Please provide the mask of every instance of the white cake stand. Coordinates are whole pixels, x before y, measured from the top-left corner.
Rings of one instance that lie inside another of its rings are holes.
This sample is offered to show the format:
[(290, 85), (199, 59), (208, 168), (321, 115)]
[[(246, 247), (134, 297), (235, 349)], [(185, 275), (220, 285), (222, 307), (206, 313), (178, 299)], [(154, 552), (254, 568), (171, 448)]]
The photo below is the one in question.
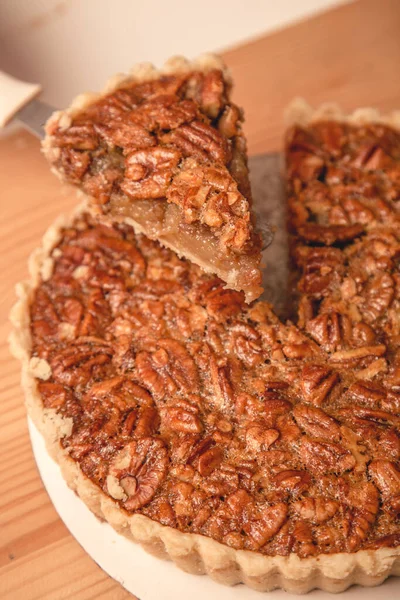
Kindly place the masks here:
[[(115, 532), (111, 526), (98, 520), (67, 485), (62, 476), (58, 465), (51, 459), (46, 450), (44, 440), (31, 421), (29, 419), (29, 429), (34, 455), (43, 483), (56, 510), (72, 535), (97, 564), (110, 576), (117, 581), (127, 590), (142, 600), (188, 600), (202, 600), (215, 598), (219, 600), (283, 600), (300, 596), (289, 594), (280, 590), (264, 594), (252, 590), (242, 585), (231, 587), (225, 587), (213, 581), (208, 577), (191, 575), (179, 570), (173, 563), (157, 559), (146, 553), (142, 548)], [(391, 578), (378, 588), (364, 588), (354, 586), (339, 596), (345, 600), (370, 600), (400, 598), (400, 578)], [(318, 590), (310, 593), (310, 600), (332, 600), (332, 595)]]

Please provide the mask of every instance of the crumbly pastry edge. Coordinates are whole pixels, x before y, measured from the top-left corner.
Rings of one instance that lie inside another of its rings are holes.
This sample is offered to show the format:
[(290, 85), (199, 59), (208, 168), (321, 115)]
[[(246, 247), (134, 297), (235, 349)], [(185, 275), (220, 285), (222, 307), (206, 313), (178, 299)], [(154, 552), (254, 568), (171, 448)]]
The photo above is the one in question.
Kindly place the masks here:
[(309, 105), (307, 101), (300, 97), (293, 99), (286, 109), (284, 114), (286, 126), (297, 125), (304, 126), (321, 121), (329, 120), (347, 123), (360, 126), (365, 124), (378, 123), (400, 130), (400, 110), (396, 110), (386, 114), (383, 114), (376, 109), (368, 107), (355, 109), (352, 113), (345, 113), (337, 103), (324, 103), (315, 109)]
[[(114, 75), (108, 79), (104, 88), (100, 93), (85, 92), (75, 97), (68, 108), (54, 112), (45, 124), (46, 135), (42, 143), (42, 151), (50, 162), (57, 158), (58, 148), (53, 146), (53, 137), (50, 132), (56, 125), (62, 130), (67, 129), (70, 125), (73, 118), (88, 107), (96, 102), (101, 98), (132, 83), (140, 83), (153, 80), (163, 75), (170, 75), (188, 73), (193, 71), (206, 72), (216, 68), (222, 70), (226, 82), (231, 86), (232, 80), (229, 71), (221, 57), (215, 54), (204, 54), (191, 61), (182, 56), (174, 56), (168, 59), (161, 68), (156, 68), (152, 63), (144, 62), (135, 64), (128, 73), (121, 73)], [(60, 178), (62, 178), (60, 173), (52, 167), (52, 172)]]
[(243, 550), (236, 550), (199, 534), (187, 533), (160, 524), (143, 515), (130, 515), (85, 476), (60, 443), (61, 439), (71, 433), (72, 419), (60, 416), (55, 409), (44, 409), (37, 387), (37, 379), (48, 379), (51, 374), (51, 367), (45, 360), (31, 357), (30, 306), (35, 290), (41, 281), (51, 278), (54, 262), (52, 251), (61, 238), (63, 228), (71, 225), (75, 217), (88, 210), (85, 202), (77, 207), (69, 217), (61, 216), (52, 224), (43, 237), (41, 246), (32, 252), (29, 261), (30, 279), (16, 285), (17, 301), (10, 312), (10, 319), (13, 327), (9, 339), (11, 352), (22, 364), (21, 382), (28, 414), (44, 438), (48, 452), (58, 465), (67, 484), (99, 519), (107, 521), (117, 532), (138, 543), (149, 553), (159, 558), (169, 559), (186, 572), (199, 575), (207, 574), (216, 581), (226, 585), (244, 584), (259, 591), (270, 591), (279, 587), (293, 593), (305, 593), (316, 588), (331, 592), (340, 592), (355, 584), (370, 586), (378, 585), (391, 575), (400, 575), (400, 548), (381, 548), (377, 550), (363, 550), (353, 553), (322, 554), (316, 557), (300, 558), (294, 554), (287, 556), (266, 556), (259, 553)]

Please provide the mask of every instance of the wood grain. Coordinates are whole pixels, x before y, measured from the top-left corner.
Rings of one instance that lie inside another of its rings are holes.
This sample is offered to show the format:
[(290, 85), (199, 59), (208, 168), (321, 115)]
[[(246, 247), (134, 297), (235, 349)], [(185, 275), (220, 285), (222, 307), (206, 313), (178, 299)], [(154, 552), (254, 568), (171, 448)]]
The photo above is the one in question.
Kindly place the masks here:
[(283, 109), (296, 96), (303, 96), (313, 105), (328, 101), (339, 102), (346, 111), (362, 106), (374, 106), (384, 111), (399, 108), (400, 88), (398, 77), (400, 54), (400, 2), (396, 0), (360, 0), (292, 27), (228, 52), (225, 56), (237, 84), (235, 98), (238, 104), (245, 107), (246, 131), (249, 142), (249, 151), (253, 154), (280, 147), (283, 128)]
[[(105, 574), (84, 552), (68, 532), (54, 510), (42, 485), (31, 452), (19, 379), (19, 366), (9, 355), (6, 339), (9, 331), (7, 316), (14, 299), (14, 284), (27, 276), (26, 261), (29, 253), (38, 243), (45, 229), (60, 212), (69, 210), (76, 202), (74, 194), (51, 175), (39, 151), (39, 143), (27, 134), (18, 132), (0, 141), (0, 312), (0, 394), (0, 597), (4, 600), (60, 600), (65, 598), (77, 600), (102, 599), (120, 600), (133, 597)], [(363, 105), (375, 106), (383, 110), (400, 108), (400, 87), (398, 83), (398, 66), (400, 62), (400, 3), (396, 0), (362, 0), (227, 52), (225, 56), (236, 81), (235, 96), (238, 103), (245, 107), (247, 120), (246, 127), (250, 152), (255, 153), (279, 148), (283, 131), (283, 109), (293, 96), (302, 95), (315, 104), (328, 100), (338, 100), (346, 110)]]

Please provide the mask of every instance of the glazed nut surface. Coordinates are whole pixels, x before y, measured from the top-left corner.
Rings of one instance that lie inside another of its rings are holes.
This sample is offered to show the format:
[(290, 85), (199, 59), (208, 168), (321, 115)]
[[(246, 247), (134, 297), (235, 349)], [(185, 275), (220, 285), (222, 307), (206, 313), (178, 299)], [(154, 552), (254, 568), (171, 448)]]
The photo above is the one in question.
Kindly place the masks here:
[(259, 249), (260, 243), (250, 218), (251, 196), (248, 175), (245, 141), (241, 129), (243, 114), (229, 99), (230, 83), (221, 67), (203, 71), (197, 70), (165, 74), (151, 80), (128, 78), (119, 86), (68, 118), (67, 126), (62, 118), (55, 118), (48, 123), (44, 151), (53, 167), (63, 179), (80, 187), (100, 206), (102, 211), (114, 215), (113, 205), (120, 200), (131, 202), (140, 199), (162, 200), (177, 205), (182, 223), (195, 223), (208, 229), (217, 239), (221, 250), (244, 254), (252, 247)]

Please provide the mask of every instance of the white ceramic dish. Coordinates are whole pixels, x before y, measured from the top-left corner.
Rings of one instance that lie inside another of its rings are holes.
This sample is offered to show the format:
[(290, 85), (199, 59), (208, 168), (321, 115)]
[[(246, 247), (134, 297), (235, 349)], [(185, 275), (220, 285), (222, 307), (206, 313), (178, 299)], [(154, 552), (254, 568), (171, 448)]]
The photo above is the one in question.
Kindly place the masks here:
[[(142, 548), (115, 532), (110, 525), (99, 521), (67, 485), (62, 476), (59, 468), (46, 452), (45, 441), (29, 419), (29, 428), (34, 455), (43, 483), (58, 514), (77, 541), (98, 565), (111, 577), (120, 583), (123, 587), (141, 600), (188, 600), (203, 600), (207, 598), (218, 598), (218, 600), (281, 600), (299, 597), (280, 590), (268, 593), (261, 593), (240, 585), (233, 587), (225, 587), (204, 576), (194, 576), (181, 571), (172, 563), (157, 559), (146, 553)], [(400, 598), (400, 578), (390, 578), (379, 587), (372, 588), (352, 587), (339, 596), (341, 600), (382, 600), (392, 598)], [(302, 598), (313, 600), (328, 600), (332, 598), (331, 594), (317, 590)]]

